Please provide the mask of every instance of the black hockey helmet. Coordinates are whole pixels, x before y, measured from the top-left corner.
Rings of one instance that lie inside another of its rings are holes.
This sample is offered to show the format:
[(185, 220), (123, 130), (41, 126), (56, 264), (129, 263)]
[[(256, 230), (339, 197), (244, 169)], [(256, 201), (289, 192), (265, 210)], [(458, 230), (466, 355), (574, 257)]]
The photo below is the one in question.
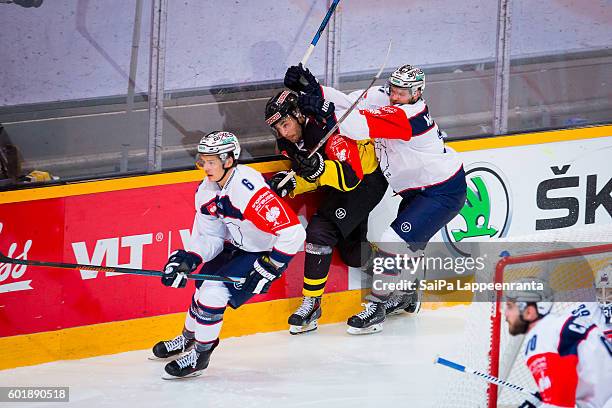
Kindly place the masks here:
[(298, 96), (294, 91), (284, 90), (268, 100), (265, 110), (265, 119), (267, 124), (275, 131), (274, 125), (284, 117), (291, 115), (297, 119), (302, 116), (302, 115), (298, 107)]

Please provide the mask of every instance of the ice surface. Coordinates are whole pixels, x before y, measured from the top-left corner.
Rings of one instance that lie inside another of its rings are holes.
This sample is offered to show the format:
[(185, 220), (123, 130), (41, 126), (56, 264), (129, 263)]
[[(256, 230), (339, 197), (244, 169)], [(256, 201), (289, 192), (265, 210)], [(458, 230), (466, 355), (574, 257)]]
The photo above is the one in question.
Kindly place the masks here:
[[(345, 324), (322, 325), (316, 332), (295, 336), (289, 335), (288, 331), (260, 334), (222, 340), (212, 357), (210, 366), (202, 376), (183, 380), (167, 381), (160, 378), (165, 362), (147, 360), (150, 350), (144, 350), (78, 360), (63, 361), (0, 371), (0, 386), (70, 386), (70, 403), (45, 403), (44, 406), (105, 407), (264, 407), (268, 408), (283, 407), (354, 408), (399, 406), (417, 408), (433, 408), (437, 397), (450, 381), (463, 374), (432, 364), (435, 355), (449, 355), (456, 346), (456, 340), (462, 336), (467, 306), (458, 306), (434, 310), (423, 310), (416, 318), (405, 314), (388, 318), (382, 333), (354, 337), (347, 334)], [(40, 403), (2, 403), (8, 407), (42, 406)]]

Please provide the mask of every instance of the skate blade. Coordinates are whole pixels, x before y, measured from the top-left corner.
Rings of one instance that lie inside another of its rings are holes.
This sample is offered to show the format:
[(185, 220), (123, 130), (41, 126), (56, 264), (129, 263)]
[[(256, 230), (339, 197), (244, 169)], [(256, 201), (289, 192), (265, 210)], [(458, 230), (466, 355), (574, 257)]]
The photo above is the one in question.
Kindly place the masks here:
[(179, 377), (171, 375), (166, 372), (162, 374), (161, 378), (165, 380), (182, 380), (190, 378), (197, 377), (202, 375), (204, 370), (200, 370), (182, 377)]
[(393, 316), (401, 314), (404, 310), (405, 309), (398, 309), (386, 314), (386, 317)]
[(384, 324), (380, 323), (364, 328), (360, 328), (350, 327), (350, 325), (347, 329), (347, 333), (353, 335), (373, 334), (374, 333), (381, 332), (383, 329), (383, 325)]
[(302, 326), (290, 325), (290, 327), (289, 331), (291, 335), (295, 335), (307, 333), (315, 330), (318, 328), (318, 324), (316, 320), (306, 325)]
[(189, 349), (184, 352), (164, 358), (155, 356), (156, 355), (152, 354), (146, 358), (150, 361), (154, 361), (167, 362), (175, 360), (182, 357), (190, 351), (190, 349)]
[(146, 358), (150, 361), (168, 361), (173, 357), (164, 358), (158, 357), (154, 355), (151, 355)]

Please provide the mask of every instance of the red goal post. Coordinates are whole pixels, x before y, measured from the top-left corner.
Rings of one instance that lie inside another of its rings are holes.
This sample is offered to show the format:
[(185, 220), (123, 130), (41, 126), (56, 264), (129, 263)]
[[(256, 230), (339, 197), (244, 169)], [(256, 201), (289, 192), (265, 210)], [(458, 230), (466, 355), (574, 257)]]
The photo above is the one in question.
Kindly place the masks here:
[[(505, 256), (497, 262), (495, 270), (495, 282), (503, 283), (506, 268), (511, 265), (527, 264), (531, 262), (540, 262), (549, 261), (567, 258), (581, 257), (612, 252), (612, 244), (602, 244), (545, 252), (539, 252), (522, 255), (511, 256)], [(490, 364), (490, 374), (496, 377), (500, 375), (500, 357), (503, 321), (502, 318), (502, 300), (503, 294), (501, 289), (496, 292), (496, 298), (494, 310), (491, 316), (491, 338), (489, 354)], [(489, 408), (497, 408), (498, 400), (498, 387), (493, 384), (489, 384), (487, 392)]]

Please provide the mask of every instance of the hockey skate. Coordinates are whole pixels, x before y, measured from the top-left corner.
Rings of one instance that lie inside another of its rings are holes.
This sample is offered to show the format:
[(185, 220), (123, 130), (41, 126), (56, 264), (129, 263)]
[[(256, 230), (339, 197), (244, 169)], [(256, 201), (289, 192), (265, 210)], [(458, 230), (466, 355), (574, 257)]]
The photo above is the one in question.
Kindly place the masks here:
[(405, 308), (409, 306), (411, 294), (404, 292), (400, 292), (400, 293), (392, 295), (388, 300), (384, 302), (386, 316), (390, 316), (397, 315), (403, 312)]
[(321, 301), (321, 297), (310, 297), (304, 296), (302, 302), (302, 303), (298, 309), (289, 317), (288, 322), (290, 325), (289, 333), (293, 335), (305, 333), (316, 330), (318, 326), (318, 318), (320, 318), (322, 314)]
[(421, 304), (422, 295), (420, 290), (416, 290), (409, 292), (401, 292), (393, 295), (384, 303), (385, 307), (386, 316), (390, 316), (400, 314), (403, 310), (411, 314), (415, 314), (419, 312)]
[(348, 326), (347, 332), (354, 335), (375, 333), (382, 331), (385, 318), (385, 307), (384, 302), (370, 302), (362, 304), (365, 308), (363, 311), (349, 318), (347, 322)]
[(188, 351), (193, 347), (194, 343), (194, 339), (187, 339), (182, 334), (169, 341), (161, 341), (156, 344), (155, 345), (152, 350), (153, 355), (149, 357), (149, 360), (167, 360), (168, 358), (178, 356)]
[(190, 352), (175, 360), (165, 365), (165, 372), (162, 376), (162, 379), (170, 380), (181, 379), (200, 376), (209, 364), (211, 354), (220, 341), (217, 339), (210, 349), (205, 351), (197, 351), (196, 348), (192, 348)]
[(409, 301), (408, 305), (403, 309), (410, 314), (416, 314), (420, 311), (422, 300), (422, 293), (420, 290), (416, 290), (409, 294)]

